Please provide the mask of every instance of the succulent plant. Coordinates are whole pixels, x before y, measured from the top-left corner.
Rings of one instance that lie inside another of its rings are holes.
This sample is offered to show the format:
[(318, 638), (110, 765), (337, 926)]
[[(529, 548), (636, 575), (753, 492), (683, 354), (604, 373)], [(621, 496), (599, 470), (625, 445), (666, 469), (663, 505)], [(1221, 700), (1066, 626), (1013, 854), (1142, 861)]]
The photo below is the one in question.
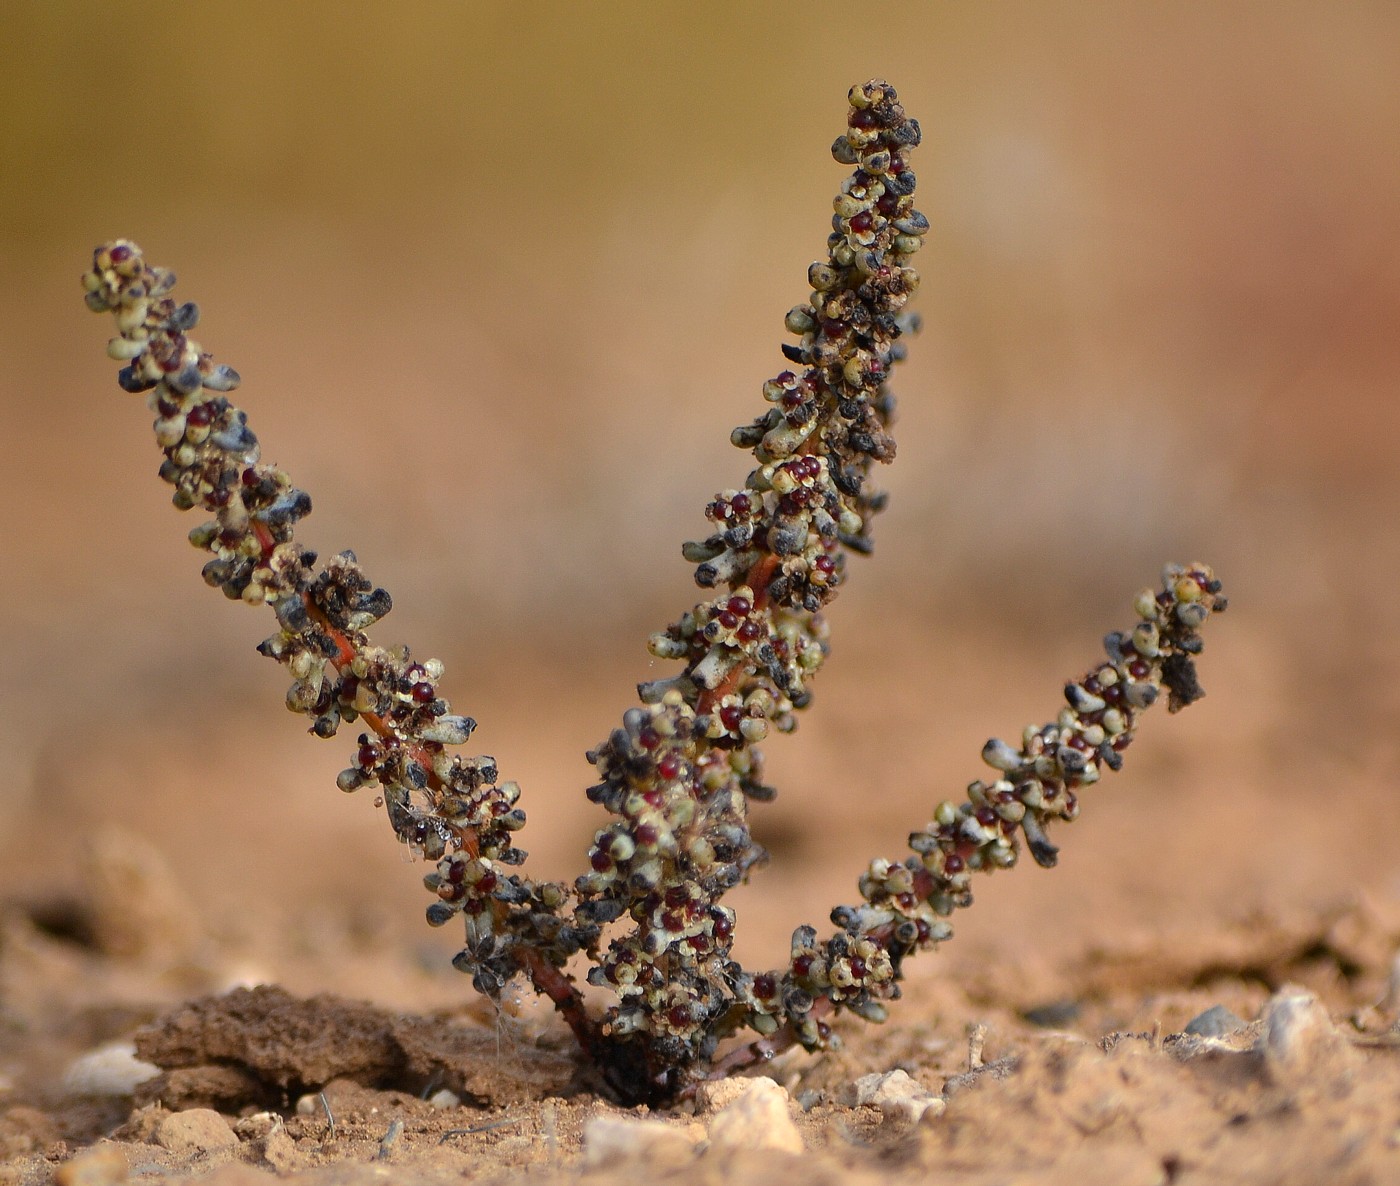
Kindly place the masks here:
[[(859, 882), (861, 903), (832, 911), (833, 934), (799, 926), (785, 965), (754, 975), (732, 959), (735, 914), (721, 900), (765, 858), (748, 830), (749, 803), (772, 799), (757, 742), (794, 728), (829, 649), (825, 610), (848, 576), (848, 556), (871, 552), (871, 522), (886, 500), (869, 482), (874, 463), (892, 461), (890, 370), (905, 356), (901, 336), (916, 325), (906, 306), (920, 279), (910, 263), (930, 225), (913, 206), (919, 129), (883, 80), (854, 87), (834, 159), (854, 168), (837, 193), (826, 258), (808, 268), (809, 296), (787, 314), (786, 368), (762, 386), (766, 410), (731, 436), (756, 462), (741, 487), (718, 492), (705, 508), (709, 532), (681, 549), (706, 597), (649, 640), (652, 655), (681, 664), (675, 675), (640, 686), (639, 702), (588, 756), (597, 778), (586, 794), (613, 818), (594, 835), (585, 872), (571, 884), (533, 881), (522, 873), (520, 787), (500, 778), (494, 758), (456, 753), (476, 727), (440, 694), (442, 664), (372, 644), (367, 632), (392, 606), (349, 551), (321, 562), (294, 537), (311, 499), (262, 456), (244, 413), (227, 398), (240, 380), (192, 339), (200, 312), (171, 298), (175, 280), (126, 239), (100, 246), (84, 279), (90, 309), (114, 314), (119, 335), (108, 344), (124, 390), (146, 394), (175, 506), (212, 515), (189, 536), (209, 557), (202, 576), (229, 598), (271, 607), (278, 630), (258, 648), (292, 674), (286, 701), (324, 739), (353, 724), (361, 728), (340, 788), (374, 788), (395, 833), (427, 861), (428, 923), (462, 925), (465, 942), (453, 962), (489, 997), (522, 975), (554, 1003), (610, 1091), (624, 1101), (664, 1102), (705, 1077), (756, 1062), (793, 1043), (816, 1050), (836, 1041), (829, 1021), (840, 1011), (879, 1021), (898, 992), (904, 959), (949, 937), (948, 914), (970, 902), (970, 875), (1015, 864), (1020, 836), (1040, 865), (1056, 861), (1047, 826), (1076, 818), (1081, 790), (1120, 765), (1142, 714), (1166, 691), (1172, 711), (1200, 696), (1193, 665), (1202, 624), (1226, 603), (1209, 567), (1167, 565), (1161, 590), (1138, 595), (1136, 627), (1106, 637), (1106, 659), (1064, 689), (1066, 706), (1050, 724), (1026, 729), (1019, 746), (993, 738), (981, 753), (993, 776), (970, 783), (965, 801), (940, 803), (904, 858), (874, 860)], [(612, 991), (614, 1003), (595, 1015), (566, 966), (582, 954), (589, 983)], [(721, 1043), (748, 1030), (757, 1035), (722, 1054)]]

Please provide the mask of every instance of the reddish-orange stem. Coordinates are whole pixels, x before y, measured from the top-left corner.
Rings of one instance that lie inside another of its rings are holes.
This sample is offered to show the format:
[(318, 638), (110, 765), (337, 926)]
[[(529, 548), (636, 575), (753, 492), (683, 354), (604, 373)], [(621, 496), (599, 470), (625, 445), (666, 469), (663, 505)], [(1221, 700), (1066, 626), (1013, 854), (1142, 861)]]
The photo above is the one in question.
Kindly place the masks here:
[[(769, 601), (769, 586), (774, 572), (779, 566), (780, 560), (774, 553), (765, 553), (750, 568), (741, 583), (753, 589), (753, 603), (755, 611), (764, 609)], [(747, 662), (736, 665), (715, 688), (703, 690), (697, 704), (697, 711), (702, 714), (707, 713), (754, 671), (752, 663)]]

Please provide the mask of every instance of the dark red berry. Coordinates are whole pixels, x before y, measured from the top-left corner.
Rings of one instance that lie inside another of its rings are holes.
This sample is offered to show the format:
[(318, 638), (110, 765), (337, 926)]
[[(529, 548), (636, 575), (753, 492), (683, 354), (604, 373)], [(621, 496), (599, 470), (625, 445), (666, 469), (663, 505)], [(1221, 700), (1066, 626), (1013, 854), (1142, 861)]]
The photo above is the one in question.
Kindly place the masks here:
[(737, 595), (730, 598), (727, 603), (727, 607), (729, 611), (742, 617), (750, 613), (752, 609), (752, 604), (748, 598), (741, 595)]
[(853, 109), (848, 118), (848, 126), (861, 130), (873, 130), (877, 125), (877, 120), (873, 111), (868, 108)]
[(590, 857), (590, 863), (593, 869), (598, 872), (607, 872), (612, 866), (612, 859), (607, 853), (597, 849)]
[(739, 617), (735, 614), (727, 609), (723, 609), (718, 613), (717, 618), (721, 626), (730, 630), (735, 629), (739, 623)]
[(850, 970), (853, 977), (858, 980), (864, 978), (869, 970), (866, 962), (862, 957), (854, 956), (849, 961)]
[(907, 168), (907, 163), (903, 157), (897, 154), (892, 154), (887, 171), (892, 174), (902, 174)]
[(649, 824), (640, 824), (634, 830), (633, 835), (636, 842), (639, 846), (648, 847), (655, 845), (658, 839), (658, 832), (656, 826)]
[(754, 996), (761, 1000), (767, 1000), (772, 998), (776, 995), (777, 987), (773, 977), (765, 973), (754, 978), (753, 988)]
[(667, 1018), (671, 1025), (678, 1029), (688, 1026), (691, 1021), (691, 1013), (688, 1006), (682, 1004), (673, 1006), (667, 1011)]
[(1130, 663), (1128, 669), (1130, 675), (1136, 679), (1145, 679), (1149, 674), (1151, 669), (1149, 664), (1144, 659), (1138, 659)]
[(982, 805), (977, 808), (974, 814), (976, 819), (984, 826), (990, 826), (997, 818), (995, 811), (989, 805)]
[(793, 975), (799, 978), (807, 976), (810, 971), (814, 961), (811, 955), (803, 954), (792, 961), (792, 969)]
[(648, 726), (641, 729), (638, 735), (638, 742), (644, 748), (649, 750), (655, 748), (660, 742), (660, 737), (656, 730)]
[(735, 515), (740, 516), (747, 515), (751, 509), (752, 504), (749, 495), (742, 493), (735, 495), (730, 504)]
[(227, 505), (231, 497), (231, 491), (226, 487), (218, 487), (211, 491), (207, 499), (207, 503), (212, 507), (222, 507)]
[(836, 565), (832, 558), (826, 555), (819, 555), (813, 562), (813, 566), (820, 571), (828, 575), (835, 571)]
[(742, 623), (737, 632), (737, 636), (741, 642), (753, 642), (764, 634), (763, 627), (756, 621), (750, 619)]
[(675, 779), (680, 773), (682, 766), (680, 758), (674, 754), (666, 754), (657, 763), (657, 771), (661, 778), (668, 781)]
[(356, 757), (358, 766), (363, 769), (368, 769), (372, 767), (379, 757), (379, 752), (376, 746), (365, 744), (359, 747)]
[(954, 853), (946, 855), (944, 861), (944, 869), (947, 874), (955, 874), (959, 873), (964, 869), (965, 865), (964, 859)]
[(478, 893), (483, 894), (488, 894), (496, 887), (498, 879), (494, 872), (487, 871), (480, 879), (477, 883), (475, 888)]
[(775, 382), (782, 386), (788, 386), (792, 384), (796, 381), (796, 377), (792, 371), (785, 371), (779, 373), (775, 378)]
[(242, 472), (241, 479), (241, 483), (245, 486), (249, 487), (256, 486), (259, 481), (259, 476), (254, 467), (248, 467)]
[(872, 215), (868, 212), (862, 212), (857, 214), (850, 219), (850, 223), (851, 231), (858, 234), (867, 232), (872, 228), (874, 220)]
[(111, 247), (108, 251), (108, 255), (111, 262), (115, 264), (126, 262), (132, 255), (131, 247), (121, 244)]
[(880, 214), (888, 218), (893, 216), (897, 213), (898, 203), (898, 197), (892, 193), (886, 193), (876, 202), (876, 208)]
[(726, 730), (730, 732), (737, 732), (744, 718), (743, 709), (736, 705), (727, 705), (720, 710), (720, 719)]
[(213, 421), (213, 410), (211, 404), (205, 403), (196, 405), (188, 411), (186, 418), (187, 423), (200, 427), (207, 426)]
[(176, 415), (179, 410), (178, 406), (165, 399), (161, 399), (157, 401), (157, 411), (160, 416), (167, 419)]
[(722, 941), (726, 940), (732, 935), (733, 925), (727, 915), (717, 914), (713, 919), (713, 933), (716, 939)]
[(431, 684), (424, 682), (419, 682), (412, 685), (410, 692), (411, 697), (416, 703), (424, 704), (434, 699), (434, 690)]

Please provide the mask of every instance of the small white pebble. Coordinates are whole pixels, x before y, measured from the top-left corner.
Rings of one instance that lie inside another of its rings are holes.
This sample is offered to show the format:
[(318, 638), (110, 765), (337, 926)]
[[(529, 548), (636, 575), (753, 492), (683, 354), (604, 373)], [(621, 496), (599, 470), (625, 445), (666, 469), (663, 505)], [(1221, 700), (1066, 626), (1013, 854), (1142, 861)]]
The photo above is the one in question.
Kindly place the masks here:
[(696, 1124), (678, 1125), (655, 1119), (642, 1119), (606, 1113), (591, 1117), (584, 1129), (584, 1169), (595, 1169), (616, 1166), (627, 1162), (644, 1161), (651, 1167), (683, 1164), (689, 1161), (703, 1135), (703, 1129)]
[(159, 1068), (137, 1059), (134, 1045), (129, 1042), (116, 1042), (99, 1047), (80, 1056), (68, 1068), (63, 1077), (63, 1085), (66, 1092), (74, 1096), (103, 1097), (123, 1097), (132, 1095), (137, 1087), (160, 1073)]
[(431, 1107), (441, 1110), (455, 1109), (461, 1105), (461, 1098), (451, 1091), (446, 1089), (442, 1089), (429, 1096), (427, 1102)]
[(801, 1136), (791, 1118), (789, 1094), (772, 1079), (760, 1078), (738, 1081), (746, 1084), (746, 1089), (716, 1115), (710, 1125), (711, 1148), (729, 1150), (774, 1150), (794, 1154), (802, 1154), (804, 1147)]
[(945, 1106), (944, 1101), (924, 1087), (902, 1070), (897, 1069), (891, 1072), (870, 1074), (857, 1079), (845, 1096), (845, 1101), (860, 1106), (876, 1106), (888, 1117), (898, 1117), (916, 1123), (930, 1113), (935, 1116), (941, 1114)]
[(1269, 999), (1262, 1013), (1263, 1030), (1255, 1045), (1271, 1078), (1282, 1086), (1295, 1088), (1324, 1083), (1345, 1073), (1358, 1058), (1355, 1051), (1314, 994), (1297, 986), (1284, 986)]

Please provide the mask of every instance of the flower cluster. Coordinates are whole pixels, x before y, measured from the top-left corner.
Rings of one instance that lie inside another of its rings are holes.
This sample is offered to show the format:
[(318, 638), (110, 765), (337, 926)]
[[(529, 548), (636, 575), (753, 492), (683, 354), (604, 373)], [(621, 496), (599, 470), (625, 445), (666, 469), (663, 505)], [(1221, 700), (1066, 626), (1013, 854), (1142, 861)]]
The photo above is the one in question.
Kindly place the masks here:
[[(860, 882), (861, 903), (832, 911), (835, 935), (797, 928), (786, 967), (754, 976), (732, 959), (735, 916), (721, 899), (766, 858), (748, 830), (749, 802), (772, 799), (757, 742), (794, 728), (829, 648), (824, 610), (846, 578), (849, 554), (871, 551), (870, 523), (886, 500), (868, 481), (875, 463), (892, 460), (890, 375), (913, 323), (905, 307), (919, 280), (910, 262), (929, 226), (914, 206), (910, 156), (921, 136), (889, 85), (877, 80), (851, 89), (846, 130), (832, 148), (837, 161), (854, 168), (836, 196), (826, 259), (809, 267), (810, 297), (787, 314), (786, 368), (762, 386), (767, 411), (730, 437), (757, 462), (741, 488), (718, 492), (704, 509), (710, 533), (681, 549), (706, 597), (649, 641), (652, 655), (681, 663), (677, 674), (639, 686), (639, 703), (588, 757), (597, 774), (586, 794), (612, 817), (593, 837), (586, 870), (571, 886), (522, 876), (520, 787), (499, 777), (494, 758), (453, 753), (476, 729), (441, 696), (442, 664), (372, 644), (366, 632), (392, 605), (348, 551), (321, 563), (293, 537), (311, 499), (261, 456), (244, 414), (226, 398), (239, 381), (190, 338), (199, 311), (170, 297), (175, 279), (122, 239), (99, 248), (84, 279), (90, 309), (114, 313), (119, 333), (108, 346), (124, 390), (146, 394), (176, 506), (212, 516), (189, 536), (209, 556), (203, 577), (231, 598), (272, 608), (278, 630), (258, 648), (292, 674), (286, 703), (326, 739), (347, 723), (363, 725), (340, 789), (374, 788), (396, 835), (430, 863), (428, 923), (461, 922), (466, 941), (453, 963), (491, 996), (521, 973), (554, 1002), (608, 1088), (624, 1101), (665, 1101), (706, 1071), (744, 1066), (795, 1042), (816, 1049), (834, 1040), (830, 1020), (840, 1010), (878, 1021), (897, 992), (904, 957), (949, 937), (948, 914), (970, 902), (969, 875), (1014, 864), (1021, 837), (1041, 865), (1056, 860), (1047, 825), (1076, 817), (1080, 791), (1120, 764), (1142, 713), (1166, 690), (1173, 710), (1200, 696), (1193, 668), (1202, 623), (1226, 603), (1209, 568), (1168, 566), (1162, 591), (1139, 595), (1137, 627), (1106, 639), (1107, 660), (1065, 689), (1067, 706), (1051, 724), (1026, 730), (1019, 748), (994, 738), (982, 752), (995, 777), (970, 784), (966, 803), (939, 805), (930, 824), (910, 837), (911, 857), (873, 862)], [(595, 1017), (565, 966), (577, 954), (589, 960), (588, 983), (611, 991), (616, 1003)], [(747, 1028), (759, 1038), (715, 1061), (719, 1042)]]
[(485, 991), (494, 991), (523, 968), (561, 994), (556, 970), (597, 935), (560, 924), (557, 914), (566, 892), (559, 885), (538, 885), (509, 870), (525, 860), (512, 838), (525, 822), (515, 782), (499, 782), (494, 759), (449, 754), (476, 728), (472, 718), (454, 713), (438, 690), (443, 666), (435, 660), (415, 661), (406, 647), (388, 650), (372, 645), (365, 631), (392, 608), (390, 595), (370, 582), (352, 552), (343, 552), (318, 567), (316, 556), (293, 538), (295, 524), (311, 512), (311, 501), (280, 469), (261, 461), (258, 441), (226, 394), (236, 388), (240, 377), (228, 366), (216, 365), (189, 334), (200, 320), (196, 305), (171, 300), (174, 275), (148, 265), (136, 245), (120, 239), (98, 249), (83, 280), (90, 310), (114, 313), (119, 335), (109, 342), (108, 355), (125, 363), (118, 380), (125, 391), (145, 393), (164, 458), (160, 471), (180, 509), (200, 508), (214, 517), (189, 533), (194, 546), (211, 554), (202, 576), (230, 598), (272, 607), (279, 630), (260, 645), (259, 651), (283, 664), (293, 677), (286, 705), (311, 719), (311, 731), (324, 738), (334, 737), (343, 723), (363, 722), (352, 764), (337, 779), (346, 792), (373, 785), (397, 836), (438, 867), (425, 880), (437, 899), (427, 912), (430, 924), (441, 925), (459, 913), (465, 917), (467, 944), (457, 961)]
[(747, 827), (747, 800), (772, 798), (755, 744), (772, 728), (789, 731), (829, 650), (823, 610), (844, 580), (847, 550), (869, 551), (869, 522), (885, 501), (867, 485), (872, 464), (895, 455), (888, 429), (894, 404), (885, 382), (902, 353), (905, 304), (919, 282), (910, 261), (929, 225), (913, 207), (915, 180), (909, 157), (921, 138), (918, 123), (906, 116), (893, 88), (879, 81), (851, 89), (847, 130), (834, 146), (836, 160), (856, 167), (836, 197), (827, 259), (809, 268), (810, 298), (787, 314), (786, 327), (800, 339), (783, 350), (792, 365), (763, 385), (768, 411), (731, 435), (758, 463), (742, 489), (718, 493), (705, 509), (713, 533), (683, 547), (702, 589), (722, 589), (650, 640), (653, 655), (684, 662), (680, 674), (639, 688), (644, 707), (626, 714), (622, 727), (590, 754), (602, 781), (589, 794), (618, 819), (595, 836), (590, 872), (577, 880), (581, 915), (592, 922), (628, 921), (589, 975), (592, 982), (613, 987), (621, 1000), (603, 1022), (610, 1035), (646, 1048), (642, 1061), (656, 1071), (709, 1058), (717, 1041), (740, 1025), (777, 1025), (746, 974), (729, 958), (733, 918), (717, 900), (763, 858)]
[(823, 1019), (838, 1006), (878, 1021), (886, 1014), (881, 1000), (897, 996), (901, 960), (952, 936), (946, 916), (972, 902), (970, 875), (1015, 865), (1020, 836), (1038, 865), (1054, 866), (1058, 851), (1047, 837), (1047, 823), (1077, 818), (1080, 792), (1107, 772), (1119, 770), (1143, 713), (1165, 693), (1173, 713), (1202, 696), (1192, 660), (1203, 648), (1198, 628), (1227, 605), (1220, 583), (1207, 565), (1169, 565), (1164, 570), (1161, 590), (1143, 590), (1134, 600), (1139, 622), (1129, 633), (1113, 632), (1105, 637), (1106, 660), (1064, 688), (1066, 704), (1052, 723), (1025, 728), (1019, 747), (994, 737), (984, 745), (981, 757), (996, 777), (970, 782), (964, 803), (939, 803), (929, 824), (908, 837), (914, 855), (902, 860), (873, 860), (859, 882), (861, 905), (837, 907), (831, 914), (839, 932), (821, 943), (810, 926), (797, 929), (788, 968), (755, 979), (763, 987), (765, 1021), (754, 1028), (775, 1028), (784, 1017), (795, 1040), (812, 1049), (826, 1045), (832, 1034)]

